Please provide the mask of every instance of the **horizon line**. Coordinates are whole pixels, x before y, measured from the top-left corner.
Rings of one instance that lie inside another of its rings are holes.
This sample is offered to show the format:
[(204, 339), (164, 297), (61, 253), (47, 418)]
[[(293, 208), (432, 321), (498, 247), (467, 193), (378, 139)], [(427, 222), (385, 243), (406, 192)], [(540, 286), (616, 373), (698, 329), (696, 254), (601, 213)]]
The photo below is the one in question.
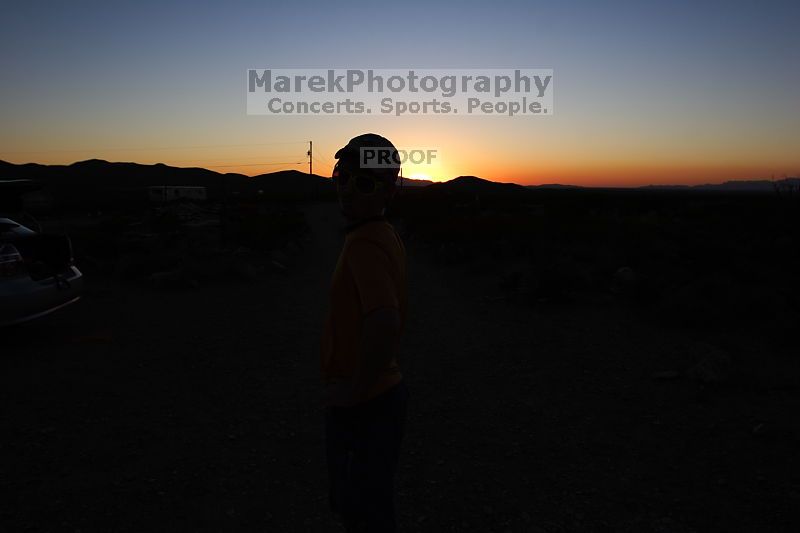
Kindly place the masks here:
[[(444, 180), (427, 179), (403, 177), (403, 180), (436, 183), (446, 183), (459, 178), (470, 177), (497, 184), (517, 185), (523, 187), (563, 187), (593, 189), (633, 189), (653, 187), (665, 187), (686, 188), (721, 185), (732, 183), (765, 182), (774, 182), (795, 179), (800, 179), (799, 175), (790, 176), (784, 173), (780, 178), (770, 177), (757, 177), (742, 179), (728, 179), (718, 183), (710, 182), (691, 184), (659, 183), (646, 183), (639, 185), (579, 185), (567, 182), (548, 182), (525, 184), (497, 181), (468, 174), (464, 174)], [(177, 166), (161, 162), (153, 163), (141, 163), (133, 161), (113, 161), (97, 158), (90, 158), (66, 164), (50, 164), (33, 162), (21, 163), (14, 163), (0, 159), (0, 163), (16, 166), (36, 165), (46, 167), (70, 167), (81, 163), (96, 162), (111, 164), (128, 164), (144, 166), (162, 166), (170, 168), (203, 170), (221, 175), (235, 175), (250, 178), (254, 178), (276, 173), (292, 171), (307, 175), (311, 175), (307, 172), (292, 168), (287, 168), (251, 175), (234, 172), (220, 172), (213, 169), (223, 167), (266, 166), (270, 164), (253, 164), (210, 166)], [(21, 179), (10, 177), (0, 177), (0, 180)], [(330, 179), (330, 177), (319, 174), (312, 174), (325, 179)]]

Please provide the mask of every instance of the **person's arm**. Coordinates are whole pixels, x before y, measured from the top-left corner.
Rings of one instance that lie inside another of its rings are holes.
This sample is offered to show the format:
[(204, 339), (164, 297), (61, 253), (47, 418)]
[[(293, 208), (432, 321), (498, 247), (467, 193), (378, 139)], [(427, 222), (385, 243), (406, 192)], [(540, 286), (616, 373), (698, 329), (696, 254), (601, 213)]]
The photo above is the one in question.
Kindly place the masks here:
[(354, 402), (363, 401), (371, 388), (376, 383), (382, 372), (386, 370), (389, 366), (398, 346), (401, 320), (398, 309), (391, 307), (382, 307), (371, 312), (362, 319), (362, 332), (360, 342), (360, 350), (363, 358), (363, 362), (353, 380), (352, 397)]
[(341, 381), (327, 386), (323, 395), (323, 404), (328, 405), (352, 406), (364, 400), (372, 385), (376, 382), (380, 375), (389, 365), (398, 345), (400, 326), (400, 318), (398, 310), (392, 307), (384, 307), (375, 310), (366, 315), (362, 321), (362, 334), (360, 340), (360, 352), (363, 356), (363, 363), (351, 380)]

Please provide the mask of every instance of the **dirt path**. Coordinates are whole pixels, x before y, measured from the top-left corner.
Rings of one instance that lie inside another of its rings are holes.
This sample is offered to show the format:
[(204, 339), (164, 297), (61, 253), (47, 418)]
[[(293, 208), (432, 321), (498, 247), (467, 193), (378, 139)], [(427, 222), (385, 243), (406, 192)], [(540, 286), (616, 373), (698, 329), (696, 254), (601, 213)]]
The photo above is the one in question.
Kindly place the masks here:
[[(440, 266), (409, 240), (409, 322), (399, 361), (412, 393), (397, 499), (401, 531), (789, 531), (799, 523), (793, 513), (800, 493), (795, 441), (781, 421), (799, 408), (796, 393), (758, 395), (756, 390), (721, 390), (705, 396), (687, 379), (652, 380), (653, 371), (683, 368), (698, 345), (674, 332), (662, 331), (609, 302), (558, 307), (529, 308), (483, 297), (496, 293), (494, 278)], [(177, 292), (162, 292), (92, 280), (86, 298), (76, 309), (4, 334), (0, 368), (0, 423), (9, 437), (0, 442), (0, 486), (12, 497), (0, 500), (0, 521), (11, 531), (338, 531), (328, 512), (318, 345), (330, 277), (343, 240), (336, 204), (312, 204), (304, 207), (314, 233), (288, 276), (273, 276), (254, 284), (229, 284)], [(765, 434), (751, 432), (762, 421)]]

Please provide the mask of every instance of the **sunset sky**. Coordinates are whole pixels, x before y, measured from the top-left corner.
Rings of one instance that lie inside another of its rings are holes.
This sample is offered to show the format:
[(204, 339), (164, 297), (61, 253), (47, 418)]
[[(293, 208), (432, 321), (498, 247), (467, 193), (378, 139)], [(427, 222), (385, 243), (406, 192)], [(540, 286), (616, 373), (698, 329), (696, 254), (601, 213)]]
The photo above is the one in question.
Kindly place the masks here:
[[(306, 171), (307, 141), (314, 140), (314, 172), (329, 176), (335, 150), (359, 133), (382, 133), (400, 147), (436, 148), (441, 160), (431, 167), (405, 165), (404, 176), (427, 175), (438, 181), (464, 175), (523, 184), (637, 185), (655, 183), (700, 183), (800, 174), (800, 3), (796, 2), (455, 2), (311, 2), (154, 3), (79, 2), (48, 6), (20, 2), (4, 8), (0, 63), (0, 159), (16, 163), (69, 163), (90, 158), (201, 167), (250, 175), (290, 168)], [(406, 117), (320, 116), (248, 116), (245, 107), (247, 68), (409, 68), (553, 68), (555, 115), (547, 117), (427, 116)]]

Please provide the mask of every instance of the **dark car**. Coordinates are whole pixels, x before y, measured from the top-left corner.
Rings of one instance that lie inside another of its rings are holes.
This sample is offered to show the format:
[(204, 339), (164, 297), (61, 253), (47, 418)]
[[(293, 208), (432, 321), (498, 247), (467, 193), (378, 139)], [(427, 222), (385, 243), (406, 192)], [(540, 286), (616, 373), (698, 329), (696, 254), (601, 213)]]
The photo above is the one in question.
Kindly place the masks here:
[(0, 327), (28, 321), (48, 314), (79, 300), (83, 286), (83, 276), (74, 263), (71, 241), (67, 235), (40, 233), (0, 214)]

